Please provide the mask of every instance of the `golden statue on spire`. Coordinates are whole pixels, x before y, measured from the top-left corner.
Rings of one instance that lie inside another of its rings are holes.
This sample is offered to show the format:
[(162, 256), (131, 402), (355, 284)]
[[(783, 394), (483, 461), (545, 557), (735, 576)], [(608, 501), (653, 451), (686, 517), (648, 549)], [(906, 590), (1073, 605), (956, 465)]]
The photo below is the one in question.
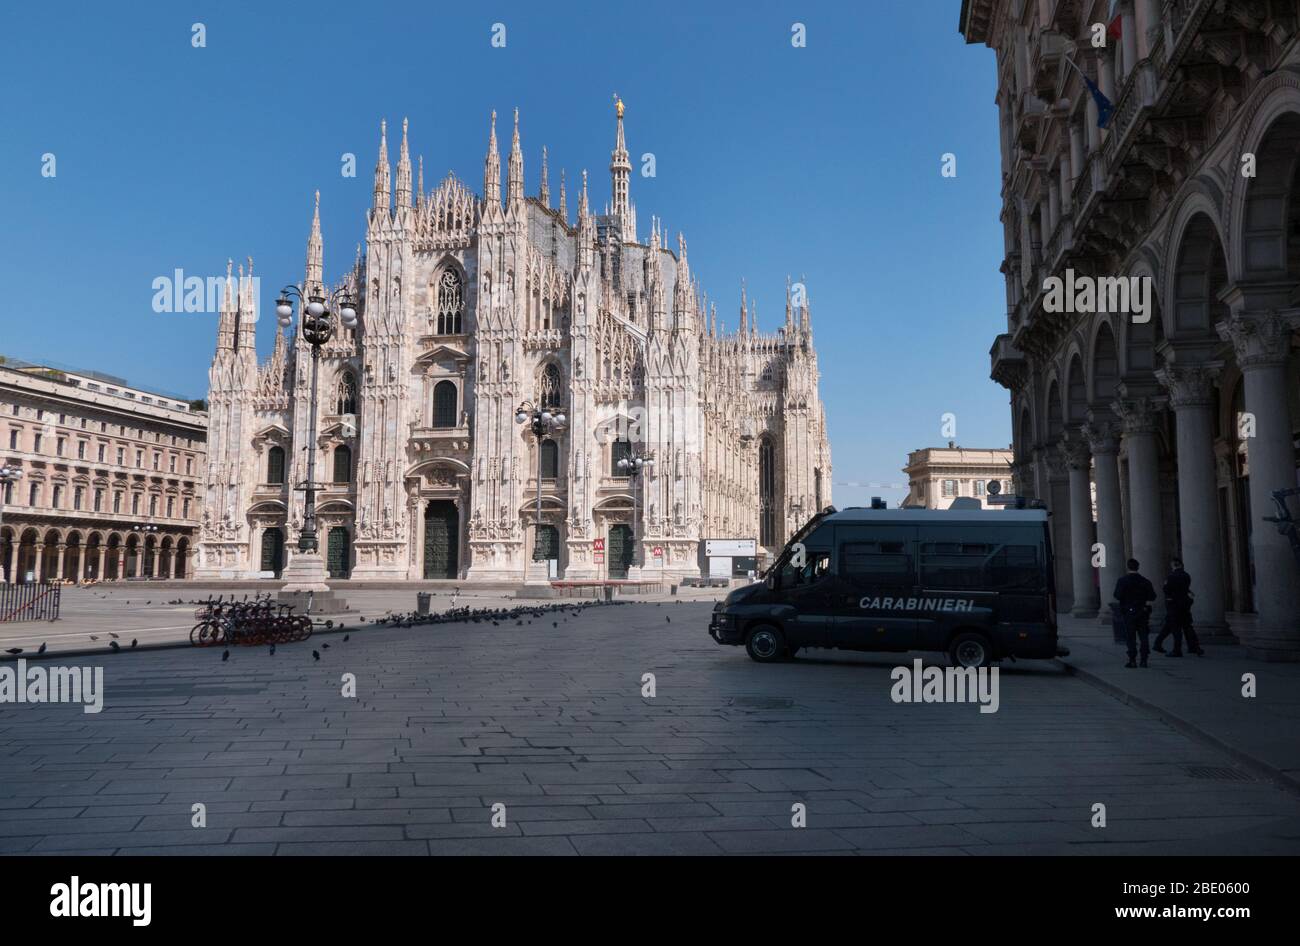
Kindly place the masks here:
[(618, 119), (622, 120), (624, 113), (624, 105), (617, 92), (614, 92), (613, 97), (616, 104), (616, 111)]

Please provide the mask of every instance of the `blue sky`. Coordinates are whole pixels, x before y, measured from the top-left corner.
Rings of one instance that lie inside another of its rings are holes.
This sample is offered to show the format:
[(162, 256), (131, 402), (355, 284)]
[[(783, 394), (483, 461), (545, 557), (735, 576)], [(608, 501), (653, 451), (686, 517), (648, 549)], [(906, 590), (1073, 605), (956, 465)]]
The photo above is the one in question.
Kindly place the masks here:
[[(423, 153), (428, 188), (451, 169), (479, 191), (490, 109), (501, 114), (507, 148), (511, 108), (520, 107), (527, 190), (536, 192), (542, 145), (548, 146), (553, 195), (567, 168), (572, 210), (584, 166), (596, 203), (607, 200), (613, 90), (624, 98), (629, 152), (656, 154), (657, 178), (631, 181), (643, 238), (652, 214), (686, 235), (693, 269), (729, 327), (737, 325), (741, 277), (757, 302), (760, 327), (775, 329), (783, 318), (785, 277), (806, 275), (832, 443), (835, 482), (900, 482), (908, 450), (941, 444), (941, 415), (955, 412), (960, 445), (1001, 447), (1011, 440), (1007, 396), (988, 377), (990, 343), (1005, 326), (994, 61), (989, 49), (966, 46), (957, 31), (959, 0), (800, 2), (713, 5), (669, 3), (518, 4), (181, 2), (7, 6), (0, 146), (0, 272), (7, 292), (0, 353), (111, 372), (138, 384), (203, 397), (215, 338), (215, 315), (154, 313), (152, 281), (178, 268), (200, 277), (224, 272), (225, 260), (252, 256), (262, 283), (261, 351), (274, 342), (270, 308), (279, 285), (301, 279), (314, 189), (320, 188), (327, 278), (349, 266), (364, 232), (381, 117), (394, 129), (409, 115), (413, 155)], [(902, 492), (836, 486), (840, 506)], [(806, 24), (807, 48), (791, 47), (791, 23)], [(957, 178), (939, 174), (944, 152), (957, 156)], [(206, 49), (190, 45), (194, 22), (206, 24)], [(357, 177), (339, 173), (344, 152), (357, 155)], [(489, 44), (495, 22), (506, 24), (506, 48)], [(42, 154), (57, 158), (57, 177), (41, 177)]]

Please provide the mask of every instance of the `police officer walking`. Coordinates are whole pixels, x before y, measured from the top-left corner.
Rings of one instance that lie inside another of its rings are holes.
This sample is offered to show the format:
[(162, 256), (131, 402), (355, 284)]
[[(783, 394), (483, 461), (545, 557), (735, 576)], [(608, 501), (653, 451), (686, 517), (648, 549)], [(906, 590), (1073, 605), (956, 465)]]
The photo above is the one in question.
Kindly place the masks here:
[(1128, 573), (1117, 581), (1113, 597), (1119, 602), (1120, 612), (1124, 625), (1128, 657), (1127, 668), (1137, 667), (1138, 641), (1140, 637), (1140, 666), (1147, 667), (1149, 652), (1149, 620), (1150, 608), (1148, 603), (1156, 599), (1156, 592), (1151, 582), (1139, 574), (1139, 561), (1130, 558), (1127, 562)]
[(1169, 636), (1173, 636), (1173, 650), (1166, 656), (1181, 657), (1183, 640), (1185, 634), (1188, 651), (1203, 657), (1205, 653), (1200, 646), (1191, 622), (1191, 609), (1193, 596), (1190, 590), (1191, 578), (1185, 571), (1181, 560), (1175, 557), (1171, 562), (1171, 571), (1164, 584), (1163, 589), (1166, 602), (1165, 620), (1153, 646), (1154, 650), (1164, 653), (1163, 641)]

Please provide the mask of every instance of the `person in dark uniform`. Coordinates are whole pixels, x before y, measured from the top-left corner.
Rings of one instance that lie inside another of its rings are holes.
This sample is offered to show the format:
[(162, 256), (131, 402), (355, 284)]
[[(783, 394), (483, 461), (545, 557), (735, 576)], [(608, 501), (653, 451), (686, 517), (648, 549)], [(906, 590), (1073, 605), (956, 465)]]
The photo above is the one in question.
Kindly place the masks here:
[(1152, 649), (1164, 653), (1163, 641), (1171, 635), (1173, 639), (1173, 650), (1166, 656), (1181, 657), (1183, 640), (1185, 635), (1189, 652), (1202, 656), (1204, 655), (1192, 625), (1191, 612), (1193, 596), (1190, 590), (1191, 578), (1185, 571), (1181, 560), (1175, 557), (1171, 562), (1171, 571), (1164, 584), (1163, 589), (1166, 602), (1166, 617)]
[(1117, 581), (1113, 596), (1119, 603), (1121, 616), (1124, 622), (1128, 657), (1127, 668), (1137, 667), (1138, 643), (1140, 637), (1140, 666), (1148, 667), (1149, 645), (1149, 603), (1157, 598), (1153, 584), (1139, 573), (1139, 561), (1130, 558), (1127, 563), (1128, 573)]

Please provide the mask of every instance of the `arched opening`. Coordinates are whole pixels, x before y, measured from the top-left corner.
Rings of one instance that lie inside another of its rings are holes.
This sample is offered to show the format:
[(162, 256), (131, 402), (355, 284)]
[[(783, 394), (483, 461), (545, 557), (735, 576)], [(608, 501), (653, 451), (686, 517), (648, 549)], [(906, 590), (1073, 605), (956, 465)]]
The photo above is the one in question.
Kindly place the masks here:
[(537, 392), (537, 405), (543, 409), (550, 408), (558, 408), (563, 402), (562, 380), (560, 382), (560, 369), (555, 364), (547, 364), (538, 379)]
[(0, 575), (6, 583), (16, 583), (15, 554), (17, 550), (17, 540), (11, 528), (0, 529)]
[(454, 502), (449, 500), (431, 500), (425, 508), (423, 571), (424, 579), (453, 579), (458, 577), (459, 537), (459, 512)]
[(457, 419), (457, 391), (455, 383), (449, 380), (442, 380), (435, 385), (433, 395), (432, 427), (442, 429), (455, 428)]
[(267, 476), (266, 483), (274, 485), (282, 485), (285, 480), (285, 453), (282, 447), (275, 445), (269, 448), (267, 456)]
[(352, 479), (352, 451), (347, 445), (337, 445), (333, 452), (333, 470), (332, 483), (350, 483)]
[(759, 544), (766, 548), (774, 548), (778, 543), (778, 505), (776, 491), (776, 462), (774, 446), (770, 437), (765, 435), (760, 439), (759, 450), (759, 515), (760, 526)]
[(547, 363), (543, 369), (539, 379), (538, 404), (540, 408), (559, 408), (562, 404), (562, 383), (559, 369), (554, 363)]
[(456, 267), (447, 266), (436, 278), (435, 289), (435, 327), (437, 335), (456, 335), (462, 333), (462, 314), (464, 307), (464, 290), (463, 281)]
[(1173, 320), (1171, 336), (1174, 340), (1196, 337), (1215, 337), (1215, 325), (1228, 315), (1228, 307), (1217, 298), (1227, 281), (1226, 262), (1218, 233), (1209, 217), (1202, 213), (1192, 218), (1185, 231), (1178, 255), (1173, 288), (1172, 316)]
[(327, 567), (330, 578), (347, 578), (350, 572), (350, 540), (347, 527), (342, 526), (334, 526), (329, 529), (327, 537)]
[(621, 436), (610, 443), (610, 476), (628, 478), (628, 471), (619, 468), (620, 460), (632, 458), (632, 443), (625, 437)]
[(355, 377), (351, 371), (345, 371), (339, 381), (336, 399), (336, 415), (355, 415), (357, 411), (357, 387)]
[(103, 539), (100, 533), (91, 533), (87, 538), (81, 580), (100, 580), (103, 576), (103, 564), (102, 560), (103, 548)]
[(1070, 362), (1067, 378), (1065, 417), (1065, 422), (1070, 426), (1082, 424), (1086, 421), (1087, 406), (1087, 397), (1085, 375), (1081, 358), (1076, 353)]
[(188, 571), (187, 567), (189, 552), (189, 544), (188, 539), (182, 538), (178, 543), (176, 549), (175, 578), (186, 578)]
[(144, 559), (142, 576), (146, 578), (151, 578), (155, 577), (155, 571), (158, 565), (157, 546), (157, 541), (155, 537), (151, 536), (146, 538), (144, 545)]
[(1300, 303), (1300, 198), (1300, 114), (1289, 112), (1271, 124), (1256, 150), (1256, 175), (1246, 181), (1247, 190), (1241, 216), (1243, 222), (1242, 245), (1242, 268), (1247, 278), (1284, 279), (1292, 284), (1291, 304)]
[(540, 474), (543, 479), (555, 479), (559, 476), (558, 444), (552, 439), (543, 440), (540, 446)]
[(104, 571), (101, 577), (104, 580), (116, 580), (123, 577), (125, 564), (122, 552), (122, 539), (118, 533), (111, 533), (107, 541), (107, 550), (104, 556)]
[(281, 528), (271, 526), (263, 531), (260, 544), (260, 571), (264, 573), (271, 573), (275, 578), (279, 578), (283, 569), (284, 547), (284, 534)]
[(1119, 379), (1119, 364), (1114, 334), (1108, 323), (1102, 323), (1095, 341), (1092, 364), (1093, 368), (1093, 400), (1098, 410), (1106, 411), (1106, 416), (1110, 417), (1110, 405), (1117, 395), (1117, 386)]
[(138, 577), (141, 573), (141, 556), (140, 541), (137, 535), (132, 534), (126, 538), (125, 565), (125, 577), (130, 578)]

